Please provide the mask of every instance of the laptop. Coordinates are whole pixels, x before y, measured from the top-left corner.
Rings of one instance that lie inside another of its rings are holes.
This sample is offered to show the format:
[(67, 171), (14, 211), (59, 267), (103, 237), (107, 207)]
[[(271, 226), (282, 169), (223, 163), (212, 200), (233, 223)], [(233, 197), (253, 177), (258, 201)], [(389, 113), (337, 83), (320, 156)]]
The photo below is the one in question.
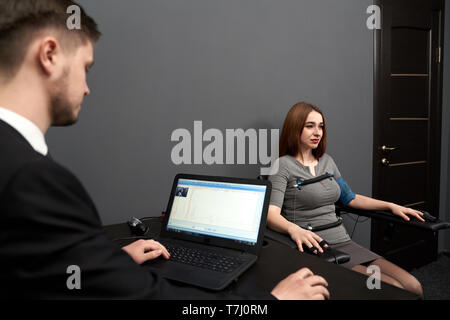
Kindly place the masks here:
[(243, 273), (257, 260), (262, 244), (266, 222), (271, 186), (269, 181), (250, 179), (179, 174), (174, 178), (165, 217), (158, 240), (166, 247), (171, 255), (169, 261), (161, 258), (148, 261), (145, 265), (165, 278), (196, 286), (213, 290), (222, 290)]

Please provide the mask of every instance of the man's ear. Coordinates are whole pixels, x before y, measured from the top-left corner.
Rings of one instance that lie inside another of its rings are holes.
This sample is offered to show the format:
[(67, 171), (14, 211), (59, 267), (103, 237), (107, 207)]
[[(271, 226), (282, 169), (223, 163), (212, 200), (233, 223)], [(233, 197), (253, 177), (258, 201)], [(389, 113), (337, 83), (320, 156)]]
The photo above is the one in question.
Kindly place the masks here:
[(49, 76), (53, 75), (57, 70), (61, 61), (62, 57), (62, 53), (60, 43), (53, 37), (45, 37), (40, 43), (38, 50), (38, 61), (40, 66), (45, 74)]

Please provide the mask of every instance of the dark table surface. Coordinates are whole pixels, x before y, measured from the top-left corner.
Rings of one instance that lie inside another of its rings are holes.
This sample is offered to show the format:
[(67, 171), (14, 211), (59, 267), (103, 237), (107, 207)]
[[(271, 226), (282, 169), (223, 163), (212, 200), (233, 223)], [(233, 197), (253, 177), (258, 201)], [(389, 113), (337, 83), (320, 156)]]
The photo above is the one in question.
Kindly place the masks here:
[[(259, 258), (256, 263), (237, 280), (224, 290), (231, 290), (236, 293), (248, 293), (263, 290), (270, 292), (277, 283), (290, 274), (303, 267), (307, 267), (315, 273), (325, 278), (329, 284), (328, 289), (330, 293), (330, 298), (334, 300), (375, 299), (382, 299), (386, 300), (397, 299), (405, 300), (418, 299), (416, 295), (383, 282), (380, 289), (368, 289), (367, 284), (368, 277), (353, 271), (332, 263), (326, 262), (315, 256), (300, 252), (285, 245), (269, 239), (265, 239)], [(113, 225), (105, 226), (104, 230), (108, 236), (122, 246), (126, 245), (138, 239), (133, 237), (127, 224), (123, 223)], [(148, 237), (153, 238), (157, 238), (161, 227), (160, 219), (156, 218), (143, 221), (149, 228)]]

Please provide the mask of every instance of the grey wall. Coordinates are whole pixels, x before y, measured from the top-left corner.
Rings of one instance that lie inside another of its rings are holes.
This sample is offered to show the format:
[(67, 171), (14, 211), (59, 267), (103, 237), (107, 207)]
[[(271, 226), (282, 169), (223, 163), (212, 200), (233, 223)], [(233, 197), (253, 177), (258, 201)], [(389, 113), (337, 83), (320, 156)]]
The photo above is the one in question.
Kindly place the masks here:
[[(450, 2), (446, 0), (445, 17), (444, 61), (443, 97), (442, 114), (442, 154), (441, 169), (440, 218), (450, 221)], [(440, 249), (450, 251), (450, 230), (448, 230), (440, 233)]]
[[(186, 128), (193, 133), (193, 120), (203, 120), (203, 128), (231, 129), (238, 128), (280, 128), (287, 112), (294, 103), (305, 100), (319, 105), (324, 111), (328, 127), (328, 153), (332, 155), (350, 186), (358, 193), (371, 195), (372, 167), (373, 33), (366, 28), (366, 10), (372, 0), (276, 0), (158, 0), (146, 1), (100, 0), (92, 1), (82, 0), (81, 4), (97, 21), (104, 35), (96, 48), (96, 63), (88, 77), (91, 95), (85, 99), (79, 123), (71, 128), (52, 128), (47, 136), (52, 155), (79, 176), (96, 203), (104, 224), (120, 223), (132, 216), (156, 216), (165, 208), (173, 177), (177, 172), (252, 177), (259, 175), (259, 167), (254, 165), (173, 165), (170, 152), (176, 143), (170, 141), (171, 133), (178, 128)], [(367, 221), (355, 230), (355, 239), (365, 245), (369, 244), (370, 227)], [(346, 222), (351, 231), (353, 223)]]

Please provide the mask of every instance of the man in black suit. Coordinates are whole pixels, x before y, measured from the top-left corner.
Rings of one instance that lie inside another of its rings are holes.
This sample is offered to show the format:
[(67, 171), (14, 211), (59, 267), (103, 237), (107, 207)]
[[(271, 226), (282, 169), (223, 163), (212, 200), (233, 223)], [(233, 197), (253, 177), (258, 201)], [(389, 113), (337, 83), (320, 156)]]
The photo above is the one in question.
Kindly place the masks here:
[[(0, 7), (0, 298), (158, 298), (236, 298), (323, 299), (328, 297), (325, 280), (306, 269), (302, 269), (281, 281), (270, 294), (266, 292), (247, 297), (238, 297), (225, 294), (215, 295), (193, 288), (175, 286), (138, 266), (143, 262), (161, 255), (167, 259), (171, 257), (162, 245), (155, 241), (138, 241), (120, 249), (103, 234), (100, 219), (94, 204), (80, 182), (73, 174), (50, 158), (44, 136), (50, 126), (66, 126), (76, 122), (85, 95), (90, 94), (86, 81), (86, 72), (93, 63), (93, 47), (100, 35), (95, 22), (81, 9), (81, 29), (68, 30), (67, 25), (67, 7), (76, 4), (69, 0), (0, 0)], [(81, 272), (80, 290), (71, 290), (68, 280), (72, 266), (76, 266)]]

